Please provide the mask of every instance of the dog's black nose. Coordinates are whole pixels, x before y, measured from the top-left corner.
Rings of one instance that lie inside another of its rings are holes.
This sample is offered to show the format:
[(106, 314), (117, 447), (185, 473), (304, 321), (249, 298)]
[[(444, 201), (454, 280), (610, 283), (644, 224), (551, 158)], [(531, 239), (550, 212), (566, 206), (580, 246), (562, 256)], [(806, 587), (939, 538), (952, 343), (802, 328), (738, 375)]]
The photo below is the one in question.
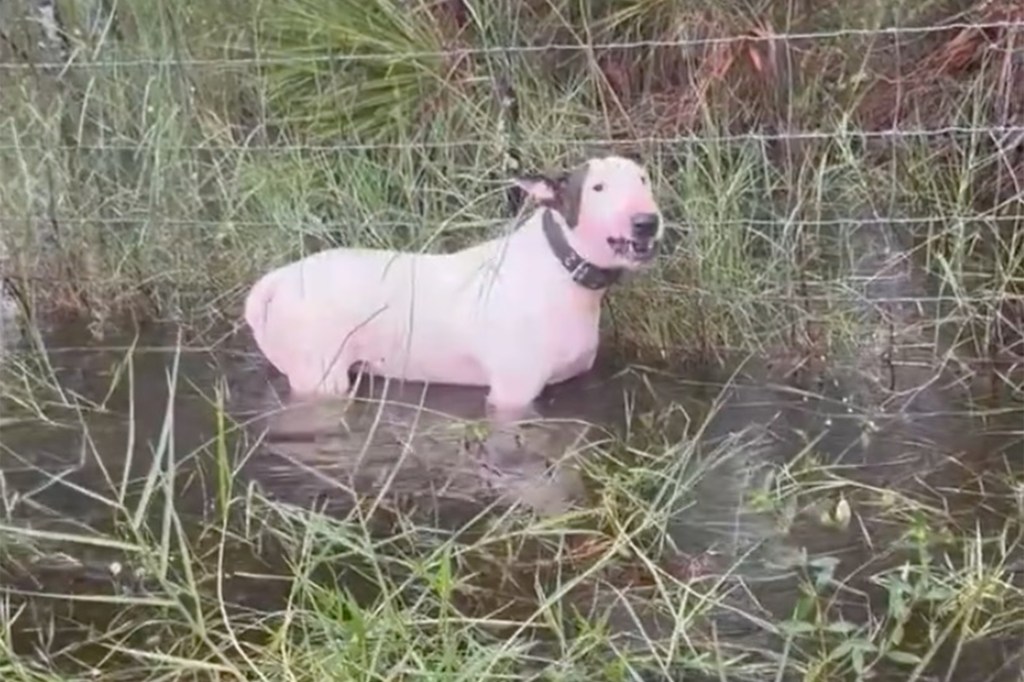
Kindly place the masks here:
[(652, 213), (642, 213), (640, 214), (635, 214), (631, 219), (632, 232), (634, 237), (642, 239), (651, 239), (657, 234), (659, 227), (659, 215)]

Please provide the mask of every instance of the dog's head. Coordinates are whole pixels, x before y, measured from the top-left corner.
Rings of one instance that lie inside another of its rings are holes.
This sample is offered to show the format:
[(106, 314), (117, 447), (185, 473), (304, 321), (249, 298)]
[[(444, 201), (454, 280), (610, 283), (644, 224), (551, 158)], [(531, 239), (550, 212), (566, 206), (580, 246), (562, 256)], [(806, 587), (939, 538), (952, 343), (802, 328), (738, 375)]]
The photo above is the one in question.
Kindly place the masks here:
[(663, 219), (653, 195), (649, 175), (643, 167), (633, 160), (619, 156), (606, 156), (591, 159), (569, 172), (554, 177), (535, 175), (518, 178), (515, 183), (542, 205), (557, 211), (564, 219), (572, 232), (572, 240), (592, 263), (601, 267), (635, 269), (650, 262), (656, 254), (659, 241), (664, 233)]

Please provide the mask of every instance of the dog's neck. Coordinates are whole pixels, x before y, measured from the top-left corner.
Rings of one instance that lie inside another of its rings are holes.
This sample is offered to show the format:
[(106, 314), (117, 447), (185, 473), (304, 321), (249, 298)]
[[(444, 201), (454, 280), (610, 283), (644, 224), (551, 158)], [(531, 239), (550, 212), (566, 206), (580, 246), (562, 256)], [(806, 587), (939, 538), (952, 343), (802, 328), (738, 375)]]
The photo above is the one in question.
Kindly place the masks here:
[(599, 291), (609, 288), (619, 280), (622, 274), (622, 270), (618, 268), (603, 268), (589, 262), (574, 249), (569, 242), (562, 228), (556, 220), (551, 209), (544, 209), (542, 220), (542, 228), (547, 242), (556, 258), (569, 273), (573, 281), (580, 286), (590, 290)]

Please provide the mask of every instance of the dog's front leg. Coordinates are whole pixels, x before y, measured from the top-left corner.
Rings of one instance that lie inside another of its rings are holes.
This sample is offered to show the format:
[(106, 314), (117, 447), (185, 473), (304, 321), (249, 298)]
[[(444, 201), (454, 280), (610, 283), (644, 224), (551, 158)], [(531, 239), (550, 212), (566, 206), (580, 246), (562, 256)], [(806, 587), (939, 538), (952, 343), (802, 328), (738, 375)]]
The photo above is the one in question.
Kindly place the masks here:
[(520, 423), (541, 416), (534, 404), (534, 400), (544, 387), (544, 380), (523, 381), (524, 376), (520, 375), (514, 378), (492, 382), (486, 402), (486, 410), (489, 429), (489, 434), (481, 446), (482, 463), (485, 471), (492, 473), (518, 469), (526, 455), (520, 437)]
[(523, 380), (527, 377), (517, 377), (492, 383), (485, 405), (487, 418), (493, 432), (515, 432), (519, 423), (538, 418), (540, 415), (534, 404), (534, 400), (540, 393), (544, 386), (543, 380)]
[(536, 418), (540, 416), (533, 401), (541, 394), (546, 382), (543, 378), (533, 378), (525, 376), (518, 376), (492, 382), (486, 402), (487, 418), (497, 427), (509, 427), (518, 422)]

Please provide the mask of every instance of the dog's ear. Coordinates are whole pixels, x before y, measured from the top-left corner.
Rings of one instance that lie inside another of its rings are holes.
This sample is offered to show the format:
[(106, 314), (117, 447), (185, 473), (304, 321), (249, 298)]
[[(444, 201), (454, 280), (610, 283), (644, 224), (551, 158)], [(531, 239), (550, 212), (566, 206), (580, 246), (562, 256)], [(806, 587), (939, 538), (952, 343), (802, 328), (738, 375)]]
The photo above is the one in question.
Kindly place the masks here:
[(518, 177), (514, 179), (514, 184), (536, 201), (546, 205), (558, 203), (562, 190), (565, 185), (566, 178), (563, 174), (553, 178), (545, 175), (537, 174), (532, 174)]

